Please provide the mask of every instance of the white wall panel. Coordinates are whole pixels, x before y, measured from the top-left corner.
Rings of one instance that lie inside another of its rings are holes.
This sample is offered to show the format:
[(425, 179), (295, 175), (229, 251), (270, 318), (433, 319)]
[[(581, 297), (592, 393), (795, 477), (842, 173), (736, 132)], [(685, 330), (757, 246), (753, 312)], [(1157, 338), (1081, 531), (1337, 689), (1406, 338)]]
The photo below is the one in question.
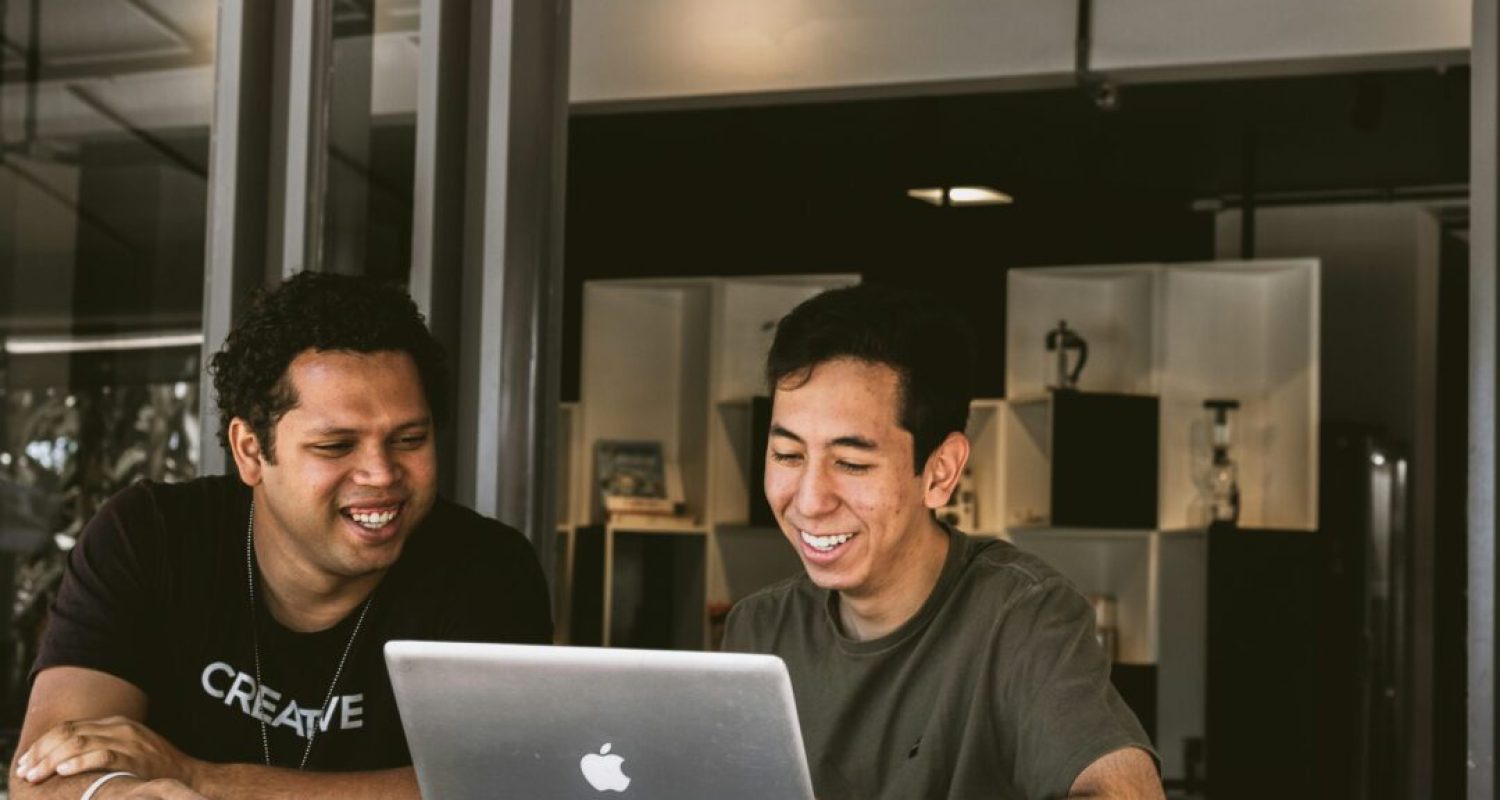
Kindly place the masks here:
[(1383, 60), (1387, 59), (1444, 60), (1462, 59), (1470, 44), (1471, 4), (1468, 0), (1192, 0), (1095, 0), (1093, 66), (1105, 72), (1163, 68), (1200, 69), (1213, 66), (1300, 63), (1334, 59)]
[(1063, 74), (1072, 71), (1075, 9), (1071, 2), (1027, 0), (630, 0), (573, 0), (572, 103), (747, 93), (759, 93)]
[[(1077, 3), (1065, 0), (573, 0), (570, 100), (574, 103), (669, 102), (704, 96), (772, 95), (807, 91), (901, 95), (934, 85), (1060, 85), (1073, 79)], [(1095, 0), (1092, 67), (1126, 81), (1157, 73), (1187, 76), (1223, 76), (1306, 71), (1317, 64), (1402, 65), (1466, 61), (1471, 29), (1468, 0)], [(204, 97), (213, 89), (211, 64), (133, 73), (84, 85), (127, 118), (144, 127), (206, 126)], [(416, 31), (378, 33), (374, 53), (378, 73), (396, 78), (376, 83), (371, 109), (379, 117), (414, 113), (419, 46)], [(58, 134), (111, 131), (113, 125), (66, 96), (62, 82), (44, 82), (39, 113), (43, 128)], [(92, 6), (71, 1), (51, 12), (59, 53), (85, 46), (90, 28), (73, 26)], [(21, 85), (0, 87), (6, 105), (24, 103)], [(175, 12), (190, 33), (200, 22), (195, 15)]]
[[(1074, 68), (1077, 3), (1061, 0), (573, 0), (571, 101), (576, 104), (667, 101), (707, 96), (759, 95), (811, 91), (909, 93), (931, 85), (1013, 82), (1043, 85), (1069, 80)], [(1092, 68), (1125, 80), (1161, 73), (1192, 77), (1295, 73), (1357, 64), (1361, 68), (1465, 61), (1470, 39), (1470, 1), (1459, 0), (1094, 0)]]
[[(1323, 304), (1320, 311), (1326, 358), (1320, 359), (1323, 381), (1322, 418), (1384, 426), (1392, 436), (1410, 443), (1416, 435), (1416, 392), (1420, 363), (1425, 360), (1417, 341), (1417, 289), (1422, 273), (1437, 270), (1436, 264), (1423, 262), (1420, 256), (1437, 236), (1436, 221), (1420, 204), (1396, 203), (1267, 207), (1256, 210), (1256, 256), (1271, 258), (1317, 257), (1322, 261)], [(1219, 213), (1216, 220), (1216, 253), (1223, 259), (1239, 254), (1240, 214), (1236, 209)]]

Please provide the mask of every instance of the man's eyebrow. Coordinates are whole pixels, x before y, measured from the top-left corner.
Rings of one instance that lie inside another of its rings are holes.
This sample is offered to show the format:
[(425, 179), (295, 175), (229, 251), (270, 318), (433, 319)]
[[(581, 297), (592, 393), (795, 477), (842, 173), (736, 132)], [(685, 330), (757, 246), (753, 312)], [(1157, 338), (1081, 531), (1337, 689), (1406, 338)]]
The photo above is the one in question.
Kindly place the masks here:
[(309, 431), (310, 435), (319, 437), (326, 436), (351, 436), (360, 434), (360, 430), (353, 428), (333, 426), (328, 426), (318, 427)]
[(799, 436), (791, 431), (779, 425), (773, 423), (770, 428), (770, 435), (790, 439), (799, 443), (803, 443), (803, 439)]
[[(314, 436), (356, 436), (362, 433), (361, 429), (332, 425), (317, 427), (309, 432)], [(431, 417), (423, 417), (409, 420), (398, 425), (392, 431), (397, 433), (413, 429), (431, 427)]]
[(846, 447), (868, 451), (874, 451), (878, 449), (877, 445), (873, 440), (858, 436), (843, 436), (832, 439), (831, 446), (838, 447)]
[[(873, 451), (878, 450), (878, 445), (874, 441), (864, 437), (853, 435), (848, 435), (835, 438), (829, 442), (829, 446), (836, 447), (846, 447), (866, 451)], [(805, 443), (802, 437), (783, 427), (773, 423), (769, 431), (772, 436), (787, 438), (799, 443)]]

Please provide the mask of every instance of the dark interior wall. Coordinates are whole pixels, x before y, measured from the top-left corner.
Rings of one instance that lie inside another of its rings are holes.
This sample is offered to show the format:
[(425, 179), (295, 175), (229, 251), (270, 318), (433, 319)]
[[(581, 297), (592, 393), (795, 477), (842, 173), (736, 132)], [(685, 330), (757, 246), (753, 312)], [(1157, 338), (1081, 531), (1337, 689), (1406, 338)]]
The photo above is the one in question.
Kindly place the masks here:
[[(1015, 266), (1207, 259), (1214, 256), (1213, 214), (1193, 210), (1193, 201), (1242, 193), (1248, 177), (1256, 193), (1403, 189), (1467, 181), (1467, 70), (1428, 71), (1126, 87), (1119, 110), (1102, 112), (1083, 93), (1072, 90), (573, 117), (570, 123), (563, 398), (578, 396), (582, 282), (589, 279), (658, 276), (856, 272), (873, 282), (930, 286), (947, 293), (975, 325), (980, 344), (980, 394), (1003, 395), (1005, 270)], [(937, 209), (905, 197), (908, 188), (957, 183), (989, 184), (1017, 198), (1011, 207)]]

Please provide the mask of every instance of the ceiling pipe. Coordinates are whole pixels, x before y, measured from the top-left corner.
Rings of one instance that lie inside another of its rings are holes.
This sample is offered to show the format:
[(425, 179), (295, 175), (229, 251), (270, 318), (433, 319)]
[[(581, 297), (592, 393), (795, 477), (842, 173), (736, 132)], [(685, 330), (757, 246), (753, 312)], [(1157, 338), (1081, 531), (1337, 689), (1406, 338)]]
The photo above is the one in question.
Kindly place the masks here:
[(1092, 70), (1091, 61), (1092, 50), (1093, 4), (1092, 0), (1078, 0), (1077, 13), (1077, 25), (1075, 39), (1075, 83), (1087, 91), (1095, 105), (1102, 111), (1115, 111), (1119, 106), (1120, 100), (1118, 86)]

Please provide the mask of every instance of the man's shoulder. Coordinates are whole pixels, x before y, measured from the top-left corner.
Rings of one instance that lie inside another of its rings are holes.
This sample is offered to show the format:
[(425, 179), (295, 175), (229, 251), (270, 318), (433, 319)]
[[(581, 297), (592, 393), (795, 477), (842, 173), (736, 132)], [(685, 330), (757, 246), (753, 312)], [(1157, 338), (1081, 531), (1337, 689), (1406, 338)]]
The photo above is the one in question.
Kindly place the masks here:
[(808, 577), (804, 571), (768, 585), (744, 597), (735, 603), (734, 609), (749, 612), (758, 610), (782, 608), (789, 606), (804, 607), (821, 607), (821, 603), (826, 599), (826, 592), (818, 588)]
[(166, 536), (188, 535), (189, 530), (198, 530), (202, 525), (216, 523), (232, 504), (245, 502), (241, 495), (247, 494), (245, 487), (235, 478), (228, 476), (210, 476), (174, 483), (140, 480), (115, 493), (97, 512), (90, 529), (115, 530), (126, 536), (141, 536), (153, 531)]
[(944, 613), (972, 633), (984, 630), (994, 633), (1014, 622), (1024, 626), (1039, 615), (1047, 619), (1071, 619), (1085, 614), (1090, 608), (1083, 596), (1070, 580), (1040, 557), (1007, 541), (996, 539), (970, 540), (961, 576), (949, 592)]
[(232, 486), (242, 486), (237, 479), (223, 475), (199, 477), (179, 482), (165, 482), (142, 478), (117, 491), (110, 499), (109, 503), (178, 503), (205, 502), (228, 495)]
[(200, 477), (180, 482), (170, 483), (147, 480), (139, 481), (131, 487), (148, 493), (160, 504), (187, 504), (210, 507), (216, 507), (231, 503), (242, 502), (249, 498), (250, 489), (236, 477), (231, 475), (213, 475)]
[(439, 500), (408, 540), (400, 559), (387, 578), (386, 591), (406, 598), (404, 615), (415, 625), (405, 637), (542, 644), (551, 640), (550, 598), (543, 570), (528, 539), (519, 530), (447, 500)]
[(531, 556), (533, 552), (528, 538), (515, 528), (449, 500), (438, 498), (429, 514), (412, 536), (407, 553), (413, 561), (425, 563), (441, 563), (447, 568), (463, 568), (492, 569), (496, 559), (508, 560), (521, 556)]
[(1068, 585), (1067, 579), (1042, 558), (1003, 539), (982, 537), (966, 537), (965, 570), (969, 582), (989, 591), (996, 592), (1006, 597), (1060, 584)]
[(804, 620), (815, 616), (827, 601), (827, 594), (812, 583), (805, 573), (799, 573), (762, 588), (738, 600), (733, 606), (726, 624), (725, 648), (732, 650), (758, 650), (761, 638), (783, 629), (790, 619)]
[(515, 528), (455, 502), (439, 497), (435, 502), (429, 516), (422, 524), (425, 531), (435, 532), (439, 537), (487, 543), (520, 543), (527, 542), (525, 535)]

